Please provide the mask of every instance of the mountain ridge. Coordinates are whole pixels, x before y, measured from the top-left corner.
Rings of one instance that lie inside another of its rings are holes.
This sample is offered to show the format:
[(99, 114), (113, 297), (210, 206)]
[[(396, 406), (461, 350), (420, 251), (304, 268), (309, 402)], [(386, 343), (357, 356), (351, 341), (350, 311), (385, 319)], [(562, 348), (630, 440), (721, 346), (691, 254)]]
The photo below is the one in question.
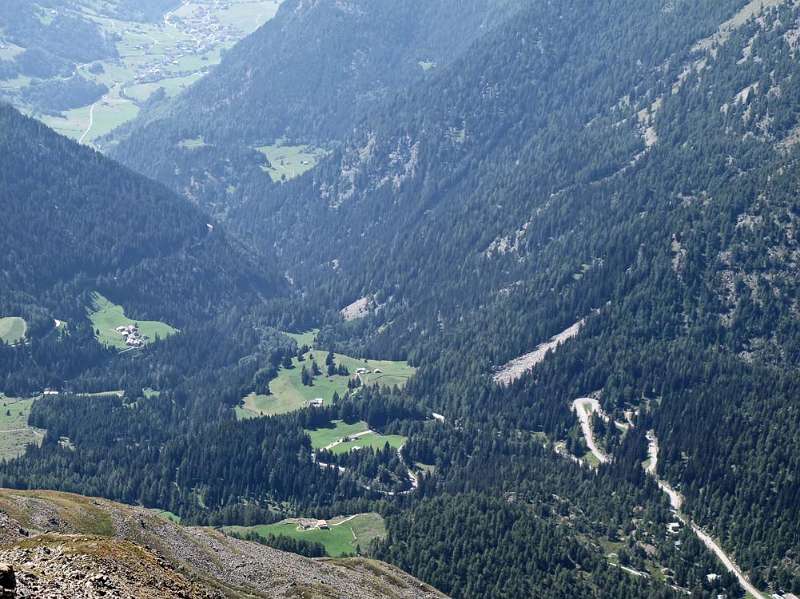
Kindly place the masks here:
[(0, 540), (0, 561), (12, 562), (16, 571), (19, 597), (36, 597), (39, 592), (51, 597), (92, 597), (115, 592), (124, 597), (331, 597), (378, 598), (445, 597), (426, 585), (385, 564), (359, 558), (313, 560), (253, 543), (231, 538), (211, 529), (182, 527), (156, 515), (153, 511), (114, 503), (106, 500), (50, 491), (14, 491), (0, 488), (0, 517), (3, 525)]

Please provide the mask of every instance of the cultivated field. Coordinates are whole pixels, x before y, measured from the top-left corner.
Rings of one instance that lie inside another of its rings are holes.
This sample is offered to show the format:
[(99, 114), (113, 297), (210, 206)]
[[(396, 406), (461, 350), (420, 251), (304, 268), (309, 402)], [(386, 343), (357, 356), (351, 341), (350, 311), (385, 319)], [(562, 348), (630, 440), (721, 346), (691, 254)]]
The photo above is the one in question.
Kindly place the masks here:
[(25, 320), (19, 317), (4, 317), (0, 319), (0, 340), (8, 344), (14, 344), (24, 339), (27, 331), (27, 324)]
[(277, 536), (281, 535), (313, 542), (319, 542), (323, 544), (329, 556), (336, 557), (357, 553), (357, 547), (364, 551), (372, 540), (385, 538), (386, 531), (383, 519), (378, 513), (367, 513), (348, 517), (340, 517), (328, 521), (329, 529), (320, 529), (316, 527), (304, 530), (301, 523), (312, 524), (315, 520), (289, 519), (275, 524), (246, 527), (233, 526), (224, 528), (225, 531), (242, 535), (253, 532), (260, 536), (265, 537), (271, 534)]
[(158, 338), (163, 339), (178, 332), (178, 330), (165, 323), (157, 321), (134, 321), (125, 316), (123, 307), (113, 303), (99, 293), (93, 293), (93, 309), (88, 313), (97, 338), (99, 342), (107, 346), (122, 350), (127, 349), (124, 339), (115, 329), (120, 326), (137, 325), (142, 335), (146, 337), (145, 343), (152, 343)]
[(28, 418), (34, 399), (22, 399), (10, 398), (0, 395), (0, 460), (11, 459), (20, 455), (24, 452), (26, 444), (41, 444), (44, 434), (43, 432), (28, 426)]

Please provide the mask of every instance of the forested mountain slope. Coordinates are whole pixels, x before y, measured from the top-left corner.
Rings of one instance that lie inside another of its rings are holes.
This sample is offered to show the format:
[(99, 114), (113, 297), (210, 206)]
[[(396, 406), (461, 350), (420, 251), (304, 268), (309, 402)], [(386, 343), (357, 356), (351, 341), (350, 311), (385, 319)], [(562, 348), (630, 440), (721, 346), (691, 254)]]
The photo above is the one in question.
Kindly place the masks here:
[[(363, 335), (372, 351), (409, 351), (423, 366), (411, 391), (450, 417), (496, 421), (501, 428), (543, 429), (554, 439), (564, 439), (576, 425), (569, 407), (574, 398), (600, 391), (605, 407), (621, 419), (624, 410), (639, 410), (642, 424), (653, 425), (665, 449), (659, 468), (687, 494), (687, 509), (729, 547), (762, 588), (798, 586), (796, 477), (798, 356), (797, 173), (796, 6), (785, 2), (764, 14), (743, 2), (583, 5), (535, 5), (477, 44), (469, 53), (430, 81), (412, 88), (356, 129), (344, 147), (312, 173), (275, 191), (254, 185), (242, 193), (251, 200), (230, 218), (280, 253), (298, 284), (314, 289), (319, 302), (342, 306), (362, 296), (372, 298), (373, 314), (364, 321), (328, 331), (329, 339), (342, 341)], [(499, 389), (492, 383), (492, 370), (588, 315), (580, 336), (511, 388)]]
[(277, 144), (327, 146), (349, 133), (354, 123), (396, 91), (414, 81), (429, 77), (459, 56), (474, 39), (500, 21), (520, 3), (516, 0), (409, 1), (404, 2), (349, 0), (344, 2), (292, 0), (283, 3), (276, 17), (231, 50), (213, 73), (154, 114), (147, 114), (118, 136), (124, 140), (110, 151), (116, 159), (224, 212), (226, 204), (236, 201), (236, 187), (246, 174), (269, 182), (262, 168), (268, 161), (255, 148)]
[[(233, 307), (254, 304), (282, 293), (285, 285), (266, 261), (247, 253), (217, 225), (167, 189), (120, 166), (97, 153), (55, 134), (43, 125), (22, 115), (4, 104), (0, 108), (0, 205), (3, 213), (0, 230), (0, 317), (21, 317), (27, 322), (26, 341), (15, 349), (0, 343), (0, 380), (15, 379), (3, 391), (41, 389), (49, 384), (62, 385), (60, 378), (96, 363), (103, 351), (87, 318), (95, 291), (124, 306), (128, 318), (164, 321), (182, 329), (230, 311)], [(66, 336), (60, 333), (59, 322), (68, 323)]]
[(2, 241), (2, 297), (4, 302), (27, 298), (33, 303), (71, 304), (73, 300), (63, 297), (63, 288), (72, 286), (78, 292), (93, 288), (125, 302), (142, 318), (167, 317), (179, 324), (198, 316), (214, 313), (233, 301), (238, 293), (272, 295), (281, 288), (279, 279), (243, 252), (217, 225), (162, 186), (133, 173), (93, 151), (81, 147), (7, 106), (0, 106), (0, 156), (4, 165), (0, 189), (4, 217), (0, 226)]
[[(57, 487), (167, 509), (200, 523), (272, 521), (279, 513), (330, 515), (370, 508), (387, 517), (388, 538), (369, 550), (457, 598), (525, 596), (651, 597), (741, 595), (741, 588), (687, 526), (667, 527), (677, 517), (644, 465), (685, 495), (685, 517), (707, 529), (763, 593), (800, 593), (798, 470), (800, 311), (798, 304), (798, 97), (796, 70), (800, 5), (738, 1), (528, 2), (512, 19), (493, 21), (422, 77), (401, 78), (359, 105), (364, 81), (341, 76), (326, 90), (348, 107), (341, 113), (319, 95), (293, 96), (302, 87), (265, 56), (227, 74), (225, 63), (208, 82), (223, 82), (204, 104), (200, 85), (180, 100), (185, 109), (136, 130), (117, 155), (225, 215), (227, 225), (274, 259), (300, 293), (274, 311), (232, 310), (201, 330), (169, 339), (133, 362), (117, 359), (72, 378), (65, 394), (34, 403), (30, 423), (48, 431), (41, 446), (0, 467), (0, 485)], [(402, 389), (369, 388), (352, 379), (349, 392), (333, 405), (237, 423), (232, 412), (241, 399), (298, 357), (298, 347), (269, 326), (322, 325), (315, 345), (362, 356), (408, 358), (418, 370)], [(300, 17), (329, 16), (290, 43), (328, 51), (327, 73), (353, 61), (350, 39), (379, 43), (351, 26), (368, 15), (404, 14), (402, 6), (289, 2), (281, 15), (230, 55), (263, 38), (279, 40)], [(269, 182), (253, 149), (286, 134), (294, 145), (338, 140), (316, 168), (279, 186)], [(407, 438), (403, 448), (315, 454), (307, 430), (358, 421)], [(610, 417), (589, 420), (608, 462), (593, 463), (572, 405), (577, 398), (595, 398)], [(531, 371), (498, 385), (497, 370), (560, 333), (565, 343), (536, 357)], [(415, 485), (392, 495), (376, 483), (404, 478), (416, 467)], [(86, 398), (79, 390), (123, 386), (123, 397)], [(400, 47), (373, 67), (423, 59)], [(271, 105), (263, 99), (268, 80), (285, 84)], [(347, 322), (336, 311), (356, 300), (356, 306)], [(658, 462), (647, 452), (654, 437), (659, 443)], [(250, 88), (261, 63), (270, 66)], [(202, 341), (220, 339), (212, 352)]]
[[(739, 2), (662, 10), (659, 6), (579, 8), (571, 4), (536, 4), (481, 40), (465, 56), (428, 83), (412, 87), (355, 130), (342, 150), (321, 164), (314, 173), (274, 190), (251, 178), (242, 194), (247, 202), (230, 218), (284, 257), (297, 281), (322, 281), (335, 295), (325, 299), (341, 305), (370, 294), (381, 307), (380, 322), (394, 321), (394, 303), (402, 317), (415, 319), (384, 330), (394, 343), (406, 329), (411, 340), (464, 319), (463, 307), (492, 301), (502, 310), (529, 294), (526, 285), (565, 289), (541, 298), (536, 311), (514, 310), (515, 327), (504, 323), (492, 331), (493, 343), (503, 354), (488, 356), (501, 364), (524, 346), (530, 347), (597, 308), (607, 299), (610, 269), (625, 269), (636, 246), (626, 246), (609, 226), (608, 210), (589, 198), (605, 191), (597, 185), (615, 173), (623, 174), (647, 155), (638, 111), (654, 102), (665, 83), (680, 75), (695, 41), (714, 31)], [(564, 327), (544, 326), (541, 313), (556, 316)], [(634, 214), (621, 205), (617, 210), (628, 222)], [(611, 248), (616, 255), (600, 256), (600, 248)], [(514, 341), (515, 330), (527, 337)], [(420, 310), (406, 310), (406, 301)]]

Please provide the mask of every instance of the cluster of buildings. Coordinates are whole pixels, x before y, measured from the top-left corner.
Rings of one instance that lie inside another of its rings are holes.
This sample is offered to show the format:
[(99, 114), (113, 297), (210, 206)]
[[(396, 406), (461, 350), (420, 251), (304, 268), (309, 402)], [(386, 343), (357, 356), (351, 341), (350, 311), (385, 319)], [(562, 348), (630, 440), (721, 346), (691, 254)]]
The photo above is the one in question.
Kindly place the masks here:
[(142, 335), (136, 325), (128, 325), (126, 326), (122, 326), (115, 328), (116, 332), (122, 335), (128, 347), (137, 348), (144, 347), (147, 337)]
[(311, 529), (329, 530), (329, 523), (325, 520), (318, 520), (315, 522), (307, 521), (303, 520), (305, 521), (301, 521), (299, 526), (301, 530), (313, 530)]
[[(244, 35), (236, 27), (221, 23), (215, 13), (204, 6), (196, 6), (192, 14), (180, 16), (170, 13), (165, 18), (165, 25), (176, 28), (188, 38), (177, 41), (174, 45), (163, 44), (158, 48), (166, 53), (161, 59), (149, 65), (134, 79), (138, 83), (156, 82), (166, 78), (186, 75), (189, 71), (175, 71), (180, 59), (186, 56), (200, 56), (212, 52), (215, 48), (234, 43)], [(147, 55), (152, 49), (152, 45), (142, 41), (134, 47)], [(151, 37), (145, 28), (132, 28), (127, 32)], [(216, 6), (217, 11), (227, 10), (231, 5)]]
[(378, 368), (376, 368), (372, 371), (366, 368), (358, 368), (355, 372), (359, 375), (372, 374), (372, 373), (377, 374), (381, 374), (382, 370)]

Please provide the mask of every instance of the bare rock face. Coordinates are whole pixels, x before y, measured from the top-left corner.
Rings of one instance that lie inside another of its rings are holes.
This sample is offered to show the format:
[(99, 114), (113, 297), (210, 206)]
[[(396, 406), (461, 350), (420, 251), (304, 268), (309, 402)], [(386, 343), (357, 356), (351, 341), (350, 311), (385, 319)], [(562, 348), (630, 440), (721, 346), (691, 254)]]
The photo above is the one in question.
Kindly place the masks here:
[(0, 550), (0, 559), (12, 562), (16, 569), (16, 588), (1, 597), (14, 597), (18, 599), (46, 598), (51, 599), (95, 599), (99, 598), (132, 599), (163, 599), (172, 598), (199, 599), (218, 599), (221, 594), (186, 578), (152, 552), (127, 541), (109, 538), (47, 533), (19, 546)]

